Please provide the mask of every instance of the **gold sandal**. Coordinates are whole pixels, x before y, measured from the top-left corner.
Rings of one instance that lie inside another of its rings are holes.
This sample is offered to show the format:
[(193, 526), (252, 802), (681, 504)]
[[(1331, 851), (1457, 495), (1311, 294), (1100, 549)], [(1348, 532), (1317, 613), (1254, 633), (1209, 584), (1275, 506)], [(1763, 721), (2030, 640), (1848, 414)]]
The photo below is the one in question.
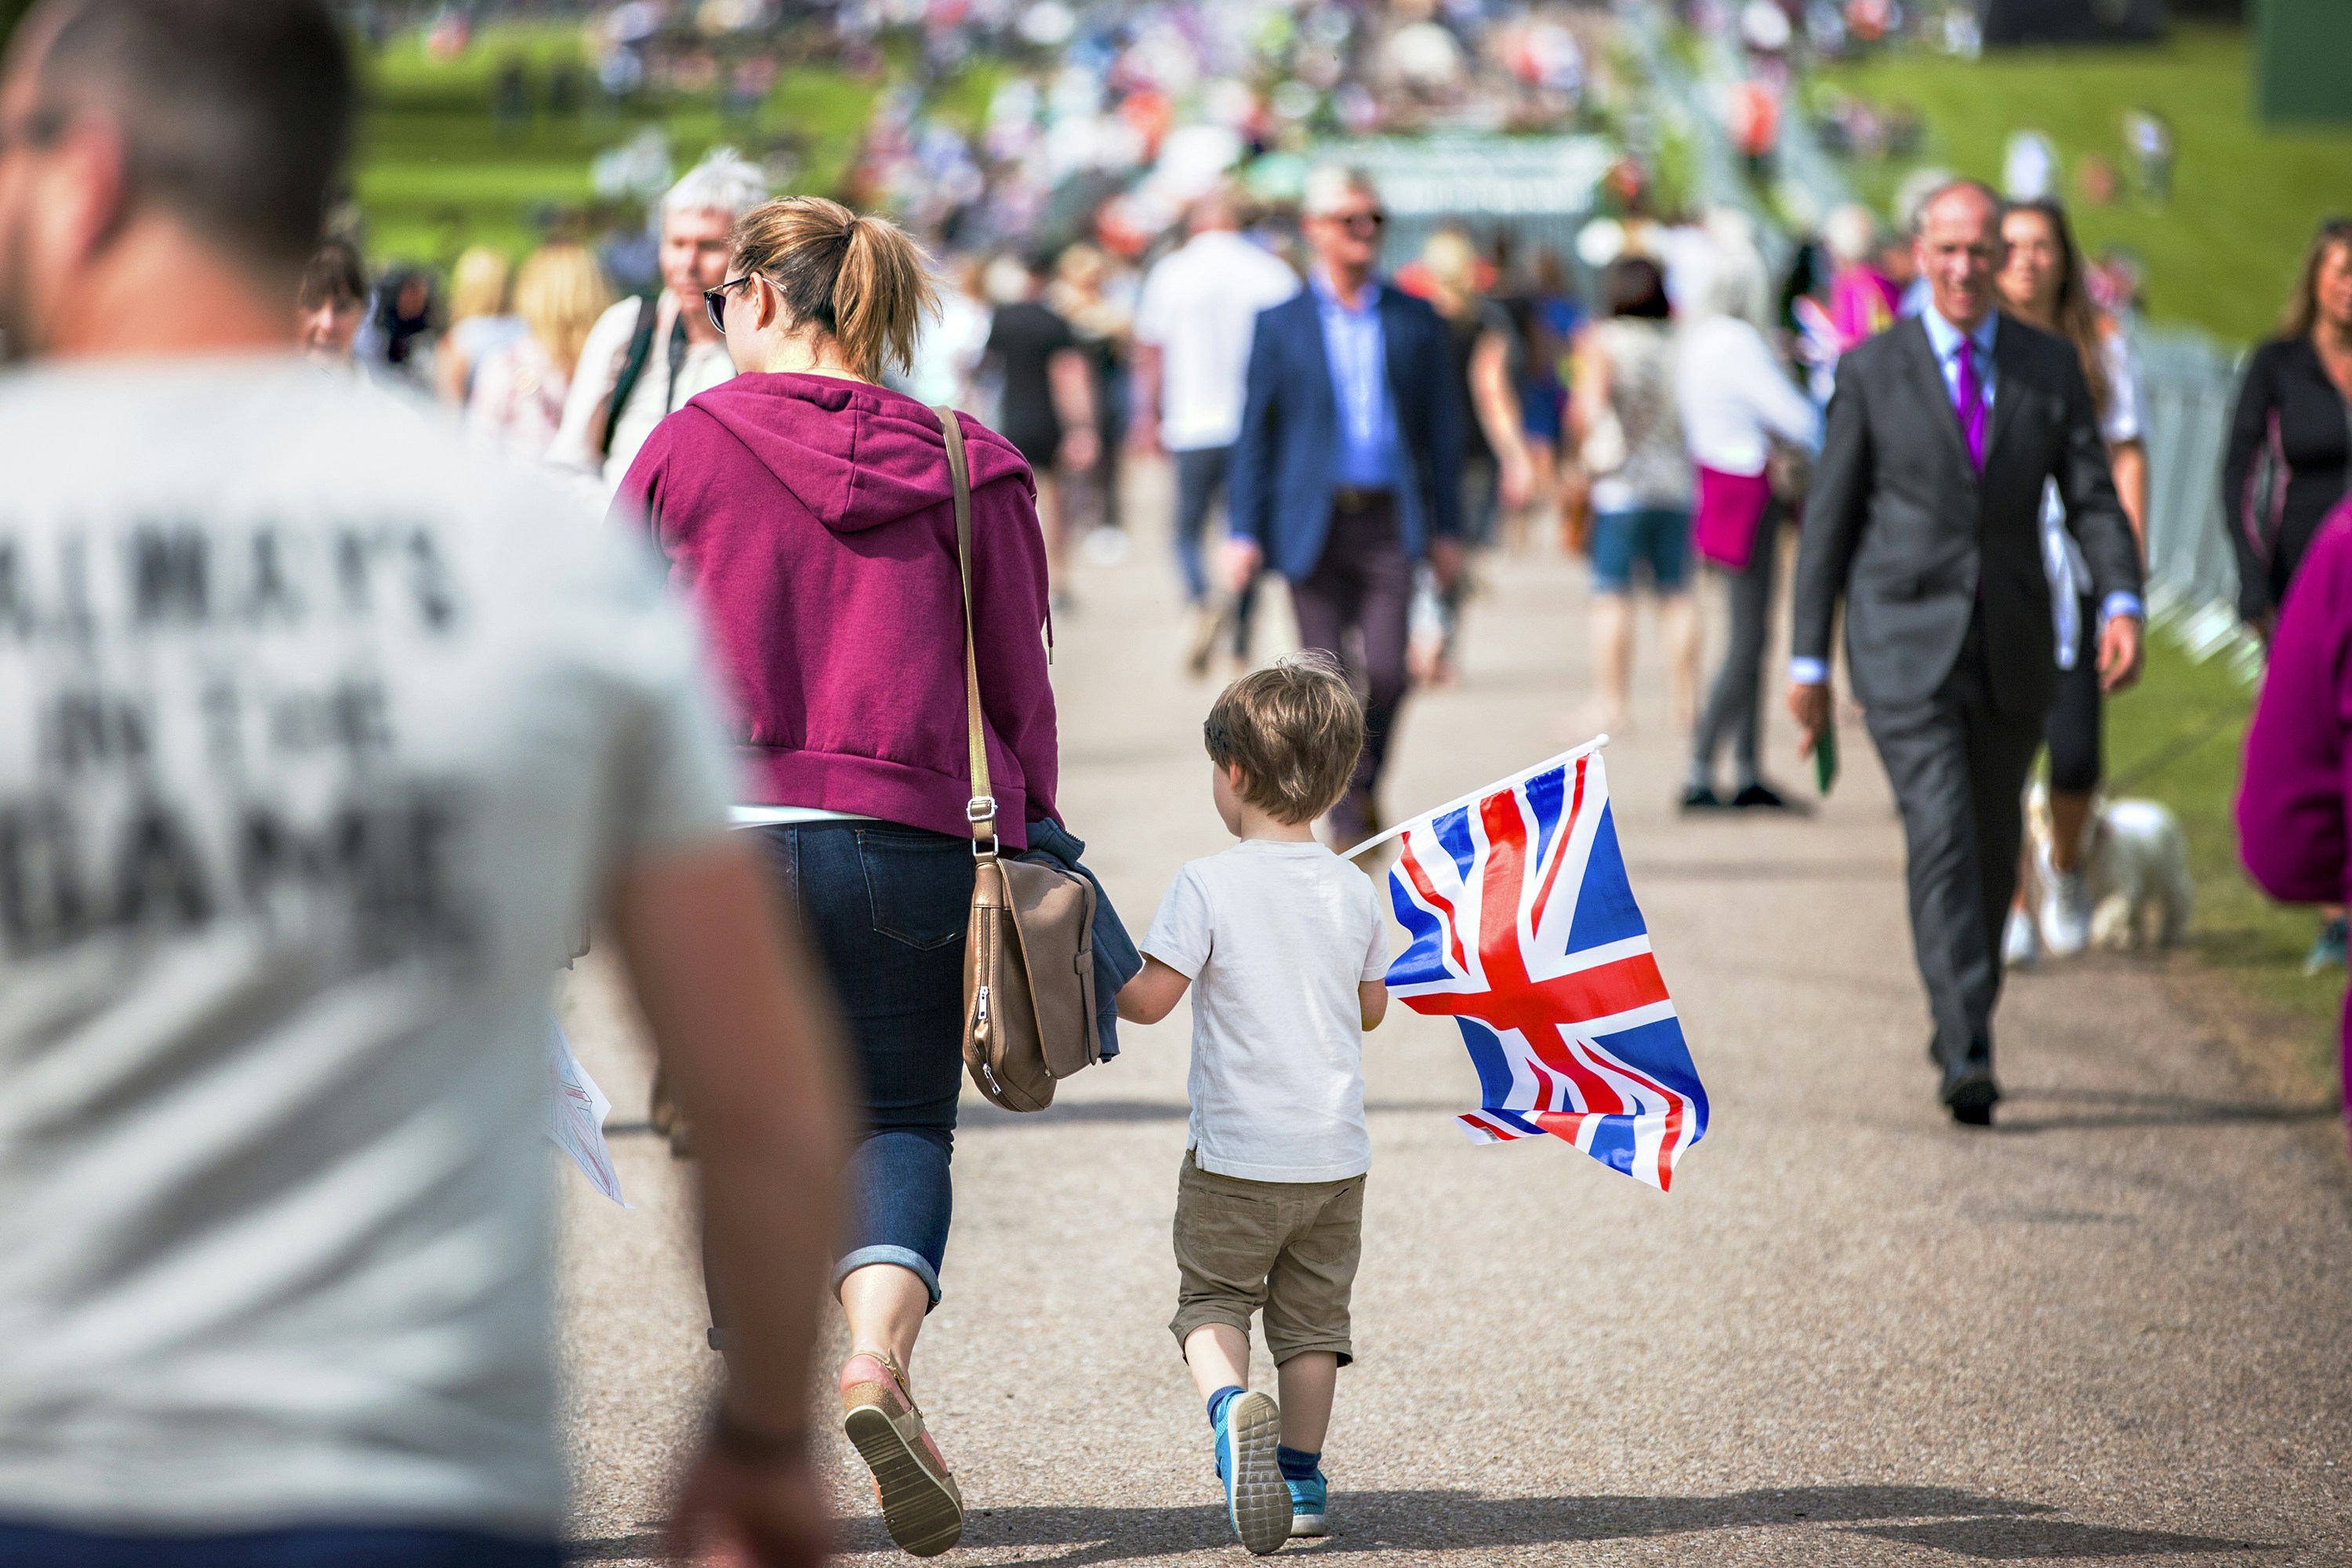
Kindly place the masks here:
[(960, 1490), (913, 1401), (905, 1372), (887, 1352), (868, 1351), (854, 1353), (840, 1373), (845, 1433), (870, 1468), (890, 1538), (905, 1552), (921, 1558), (936, 1555), (952, 1548), (961, 1538), (965, 1516)]

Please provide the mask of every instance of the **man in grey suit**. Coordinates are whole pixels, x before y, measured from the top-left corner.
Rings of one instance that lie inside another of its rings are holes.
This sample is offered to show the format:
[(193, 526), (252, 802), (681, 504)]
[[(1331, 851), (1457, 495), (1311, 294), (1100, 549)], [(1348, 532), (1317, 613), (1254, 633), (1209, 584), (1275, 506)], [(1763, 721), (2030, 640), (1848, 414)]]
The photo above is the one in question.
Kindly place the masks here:
[(1843, 357), (1806, 511), (1797, 574), (1790, 704), (1809, 753), (1832, 721), (1827, 670), (1835, 606), (1843, 598), (1852, 682), (1903, 814), (1915, 951), (1930, 1001), (1942, 1100), (1958, 1123), (1988, 1125), (2000, 1093), (1993, 1078), (1990, 1018), (2000, 988), (2001, 926), (2014, 892), (2022, 830), (2021, 795), (2054, 698), (2057, 670), (2040, 528), (2045, 486), (2055, 484), (2104, 606), (2098, 665), (2104, 689), (2117, 691), (2137, 678), (2141, 656), (2141, 568), (2074, 348), (1994, 311), (1994, 279), (2004, 259), (1999, 197), (1971, 181), (1941, 189), (1922, 207), (1915, 250), (1932, 291), (1931, 307)]

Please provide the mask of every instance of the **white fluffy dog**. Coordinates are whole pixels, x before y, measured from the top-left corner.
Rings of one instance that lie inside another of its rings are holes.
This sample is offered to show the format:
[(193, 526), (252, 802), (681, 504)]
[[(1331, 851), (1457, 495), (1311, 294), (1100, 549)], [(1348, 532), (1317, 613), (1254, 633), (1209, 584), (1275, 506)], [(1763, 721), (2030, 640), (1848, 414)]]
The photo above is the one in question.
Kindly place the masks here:
[[(2090, 945), (2113, 952), (2171, 946), (2185, 933), (2194, 891), (2188, 869), (2186, 837), (2176, 816), (2167, 806), (2150, 800), (2128, 798), (2100, 803), (2086, 830), (2090, 840), (2084, 864), (2092, 914)], [(2035, 868), (2049, 866), (2052, 824), (2046, 784), (2036, 781), (2028, 796), (2027, 829)]]

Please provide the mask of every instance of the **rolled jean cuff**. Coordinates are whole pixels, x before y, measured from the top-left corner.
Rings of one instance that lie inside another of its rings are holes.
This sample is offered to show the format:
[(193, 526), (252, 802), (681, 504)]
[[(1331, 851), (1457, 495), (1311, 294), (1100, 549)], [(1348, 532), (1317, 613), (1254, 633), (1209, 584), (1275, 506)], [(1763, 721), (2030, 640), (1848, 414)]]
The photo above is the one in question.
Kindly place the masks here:
[(935, 1308), (941, 1300), (942, 1291), (937, 1273), (931, 1264), (919, 1253), (909, 1248), (889, 1245), (873, 1245), (852, 1251), (838, 1261), (832, 1275), (832, 1286), (836, 1295), (848, 1274), (869, 1265), (886, 1264), (898, 1266), (915, 1274), (924, 1284), (929, 1294), (930, 1307)]

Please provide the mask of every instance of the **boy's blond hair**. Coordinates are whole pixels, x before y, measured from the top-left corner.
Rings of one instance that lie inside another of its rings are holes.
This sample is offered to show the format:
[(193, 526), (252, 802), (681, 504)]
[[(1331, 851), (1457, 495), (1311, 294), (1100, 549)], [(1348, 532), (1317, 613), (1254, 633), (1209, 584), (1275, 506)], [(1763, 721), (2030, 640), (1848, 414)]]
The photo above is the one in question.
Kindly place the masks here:
[(1335, 659), (1326, 653), (1312, 650), (1284, 657), (1272, 666), (1240, 677), (1221, 692), (1203, 726), (1207, 754), (1220, 768), (1237, 764), (1242, 772), (1241, 798), (1290, 826), (1313, 821), (1344, 795), (1365, 742), (1365, 709)]

